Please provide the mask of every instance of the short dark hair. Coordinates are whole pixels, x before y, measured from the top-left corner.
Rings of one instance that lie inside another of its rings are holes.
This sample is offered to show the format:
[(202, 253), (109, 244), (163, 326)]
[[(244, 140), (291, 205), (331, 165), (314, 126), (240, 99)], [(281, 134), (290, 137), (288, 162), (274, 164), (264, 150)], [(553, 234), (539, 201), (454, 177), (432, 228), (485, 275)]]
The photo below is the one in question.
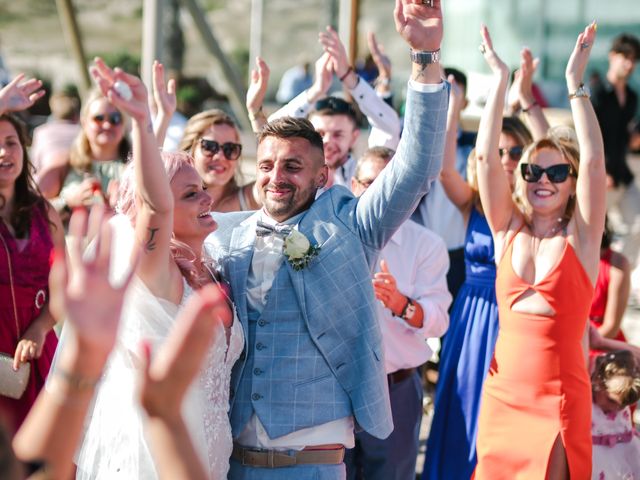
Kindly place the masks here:
[(258, 144), (262, 143), (263, 140), (268, 137), (285, 138), (302, 138), (308, 141), (314, 147), (318, 149), (324, 154), (323, 140), (320, 134), (316, 131), (311, 123), (307, 119), (290, 117), (282, 117), (266, 124), (257, 136)]
[(316, 102), (314, 109), (308, 117), (317, 116), (325, 116), (345, 115), (351, 119), (356, 127), (358, 126), (358, 117), (352, 104), (341, 98), (333, 96), (330, 96)]
[(610, 51), (614, 53), (619, 53), (623, 55), (627, 58), (631, 58), (635, 61), (640, 60), (640, 42), (636, 36), (627, 33), (623, 33), (614, 38)]
[(465, 94), (467, 90), (467, 77), (465, 73), (458, 69), (451, 67), (445, 67), (444, 70), (446, 78), (450, 75), (452, 75), (457, 83), (461, 86)]

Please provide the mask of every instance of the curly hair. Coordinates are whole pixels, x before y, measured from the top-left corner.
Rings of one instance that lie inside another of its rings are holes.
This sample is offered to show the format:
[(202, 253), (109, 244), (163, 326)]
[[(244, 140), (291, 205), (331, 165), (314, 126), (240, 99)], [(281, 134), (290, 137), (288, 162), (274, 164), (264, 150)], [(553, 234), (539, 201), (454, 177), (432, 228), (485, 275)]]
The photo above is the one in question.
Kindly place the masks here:
[[(70, 166), (77, 170), (88, 172), (91, 170), (92, 158), (91, 149), (88, 138), (83, 127), (70, 148), (69, 154)], [(80, 116), (83, 121), (87, 119), (90, 105), (97, 100), (105, 98), (98, 89), (92, 89), (89, 93), (83, 103)], [(120, 160), (124, 163), (128, 157), (131, 150), (131, 146), (126, 134), (125, 134), (119, 144), (118, 149), (118, 155)]]
[(620, 350), (596, 357), (596, 362), (595, 369), (592, 375), (592, 387), (594, 392), (599, 391), (604, 391), (618, 396), (623, 407), (631, 405), (640, 400), (640, 370), (636, 364), (632, 354), (627, 350)]
[[(30, 230), (34, 209), (39, 209), (48, 218), (47, 214), (49, 205), (40, 192), (33, 178), (34, 169), (28, 155), (27, 146), (30, 144), (26, 126), (16, 115), (6, 113), (0, 116), (0, 121), (5, 121), (11, 124), (15, 130), (23, 150), (23, 155), (22, 160), (23, 164), (22, 169), (15, 181), (13, 203), (13, 207), (9, 217), (9, 221), (15, 233), (16, 238), (22, 238), (26, 236)], [(9, 199), (0, 194), (0, 206), (4, 206)], [(49, 221), (50, 226), (54, 224)]]

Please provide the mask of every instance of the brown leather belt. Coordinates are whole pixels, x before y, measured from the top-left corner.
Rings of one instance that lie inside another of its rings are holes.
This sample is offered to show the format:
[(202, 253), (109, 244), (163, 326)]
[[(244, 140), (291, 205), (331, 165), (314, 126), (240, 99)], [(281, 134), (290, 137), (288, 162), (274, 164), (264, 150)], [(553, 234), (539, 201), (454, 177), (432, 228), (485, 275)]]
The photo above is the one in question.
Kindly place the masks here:
[(345, 448), (334, 449), (330, 450), (303, 450), (290, 454), (284, 451), (269, 450), (243, 447), (234, 443), (232, 454), (232, 458), (236, 460), (245, 466), (268, 468), (278, 468), (296, 465), (321, 464), (341, 464), (344, 458)]
[(416, 367), (413, 368), (400, 370), (391, 373), (387, 375), (389, 385), (400, 383), (410, 377), (416, 372)]

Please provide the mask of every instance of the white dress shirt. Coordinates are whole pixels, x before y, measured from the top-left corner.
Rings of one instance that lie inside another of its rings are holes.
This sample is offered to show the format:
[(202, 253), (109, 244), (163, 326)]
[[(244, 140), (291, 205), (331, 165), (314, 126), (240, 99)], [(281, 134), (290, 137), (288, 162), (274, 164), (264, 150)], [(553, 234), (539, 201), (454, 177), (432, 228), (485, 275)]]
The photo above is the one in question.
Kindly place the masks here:
[[(347, 448), (354, 448), (354, 422), (351, 416), (336, 420), (320, 425), (296, 431), (271, 440), (255, 412), (250, 418), (244, 429), (235, 440), (239, 444), (244, 446), (268, 449), (289, 450), (301, 450), (308, 446), (331, 444), (342, 444)], [(274, 278), (284, 259), (283, 250), (284, 240), (278, 235), (268, 235), (263, 237), (257, 237), (247, 282), (247, 299), (249, 306), (261, 312), (264, 308), (266, 295), (271, 288)], [(244, 221), (256, 223), (260, 220), (273, 226), (277, 223), (263, 211)], [(288, 220), (287, 223), (297, 228), (297, 223), (302, 214)]]
[[(359, 79), (355, 87), (349, 91), (362, 113), (366, 116), (371, 128), (368, 141), (368, 147), (383, 146), (395, 150), (399, 142), (400, 134), (400, 122), (399, 117), (395, 110), (376, 94), (375, 90), (365, 80)], [(299, 118), (306, 118), (315, 105), (308, 102), (307, 91), (304, 91), (280, 109), (271, 115), (268, 120), (272, 121), (278, 118), (289, 116)]]
[(445, 244), (439, 236), (414, 222), (409, 220), (401, 226), (381, 252), (380, 259), (386, 260), (390, 273), (395, 277), (398, 290), (421, 305), (424, 313), (423, 326), (419, 328), (412, 327), (403, 319), (395, 316), (382, 302), (377, 302), (378, 318), (382, 331), (385, 359), (385, 368), (387, 373), (419, 366), (431, 358), (432, 352), (426, 341), (429, 337), (441, 337), (448, 329), (449, 319), (447, 311), (452, 299), (447, 287), (446, 276), (449, 266), (449, 259)]

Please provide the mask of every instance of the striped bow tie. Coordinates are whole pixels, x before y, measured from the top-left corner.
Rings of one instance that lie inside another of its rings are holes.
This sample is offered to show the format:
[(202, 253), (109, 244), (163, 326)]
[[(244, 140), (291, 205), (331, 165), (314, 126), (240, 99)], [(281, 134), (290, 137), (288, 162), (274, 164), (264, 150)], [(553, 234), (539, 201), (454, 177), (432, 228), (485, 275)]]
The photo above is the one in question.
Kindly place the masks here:
[(274, 235), (284, 238), (288, 236), (291, 232), (293, 228), (291, 225), (271, 225), (258, 220), (256, 226), (256, 235), (259, 237), (264, 237)]

